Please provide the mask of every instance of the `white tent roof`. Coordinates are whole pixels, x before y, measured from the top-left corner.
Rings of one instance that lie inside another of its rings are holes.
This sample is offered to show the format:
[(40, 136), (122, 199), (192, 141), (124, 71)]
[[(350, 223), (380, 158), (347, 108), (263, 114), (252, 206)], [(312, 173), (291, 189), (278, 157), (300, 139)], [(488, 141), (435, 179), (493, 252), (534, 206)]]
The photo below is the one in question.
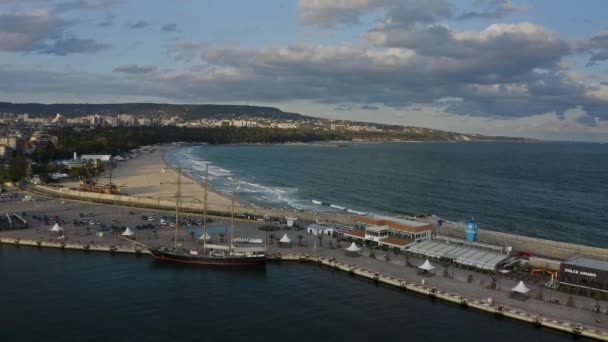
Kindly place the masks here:
[(346, 251), (353, 252), (357, 252), (361, 250), (362, 249), (358, 247), (355, 243), (356, 242), (352, 242), (352, 243), (347, 249), (346, 247)]
[(130, 229), (128, 226), (123, 233), (120, 235), (125, 236), (133, 236), (135, 233), (131, 230)]
[(291, 243), (291, 239), (286, 235), (288, 234), (284, 234), (284, 236), (278, 241), (281, 243)]
[(523, 294), (527, 294), (530, 290), (530, 289), (526, 287), (523, 281), (520, 281), (515, 287), (510, 290), (513, 292), (521, 293)]
[(55, 232), (59, 232), (63, 231), (63, 229), (58, 223), (54, 223), (56, 224), (49, 230)]
[(428, 259), (426, 259), (424, 263), (417, 268), (427, 271), (430, 271), (436, 268), (434, 266), (430, 263)]
[(207, 233), (203, 233), (199, 238), (199, 240), (209, 240), (213, 237)]

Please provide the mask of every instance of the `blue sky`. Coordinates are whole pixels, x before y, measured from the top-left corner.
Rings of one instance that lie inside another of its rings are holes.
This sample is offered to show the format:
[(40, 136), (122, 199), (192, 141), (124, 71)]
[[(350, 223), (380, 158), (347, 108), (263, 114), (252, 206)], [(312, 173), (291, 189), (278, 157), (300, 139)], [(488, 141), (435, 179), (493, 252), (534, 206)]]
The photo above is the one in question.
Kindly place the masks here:
[(269, 0), (259, 1), (209, 0), (0, 0), (0, 101), (25, 102), (119, 102), (142, 101), (178, 103), (228, 103), (277, 106), (282, 109), (320, 117), (421, 126), (463, 132), (563, 140), (608, 141), (608, 16), (608, 2), (599, 0), (575, 1), (557, 0)]

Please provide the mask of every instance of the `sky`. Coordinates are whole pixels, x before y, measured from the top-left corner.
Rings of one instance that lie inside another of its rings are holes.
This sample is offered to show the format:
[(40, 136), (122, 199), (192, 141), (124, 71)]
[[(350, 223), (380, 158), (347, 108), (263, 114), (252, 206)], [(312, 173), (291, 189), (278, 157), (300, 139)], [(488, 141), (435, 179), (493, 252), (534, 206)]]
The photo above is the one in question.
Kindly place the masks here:
[(0, 101), (56, 103), (115, 103), (122, 102), (211, 103), (262, 105), (319, 117), (426, 127), (468, 133), (515, 136), (554, 140), (608, 142), (608, 0), (595, 0), (239, 0), (0, 0)]

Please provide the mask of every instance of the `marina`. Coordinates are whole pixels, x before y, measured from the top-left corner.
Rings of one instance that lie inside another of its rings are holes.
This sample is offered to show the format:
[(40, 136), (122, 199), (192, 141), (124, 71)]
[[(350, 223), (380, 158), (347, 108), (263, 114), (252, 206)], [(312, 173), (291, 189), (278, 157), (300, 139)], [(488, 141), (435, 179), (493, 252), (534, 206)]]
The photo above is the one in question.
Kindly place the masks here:
[[(342, 251), (348, 246), (328, 236), (321, 240), (318, 235), (304, 233), (304, 239), (297, 239), (296, 231), (288, 230), (283, 234), (299, 242), (289, 241), (289, 248), (281, 244), (276, 233), (275, 242), (269, 242), (267, 251), (269, 262), (305, 262), (363, 277), (368, 280), (462, 306), (548, 328), (607, 341), (608, 335), (598, 314), (593, 311), (593, 300), (575, 296), (576, 307), (553, 304), (558, 300), (566, 304), (567, 295), (553, 292), (551, 302), (532, 298), (522, 301), (511, 298), (508, 289), (516, 284), (516, 280), (509, 280), (506, 274), (499, 289), (488, 289), (492, 276), (452, 265), (443, 270), (451, 275), (447, 277), (433, 273), (431, 277), (420, 275), (416, 267), (425, 261), (413, 254), (406, 260), (402, 254), (389, 257), (390, 251), (372, 258), (368, 256), (372, 251), (366, 247), (352, 255)], [(140, 245), (149, 243), (171, 245), (173, 235), (172, 227), (159, 228), (156, 232), (135, 229), (133, 238), (136, 244), (119, 236), (123, 229), (117, 230), (117, 234), (108, 236), (86, 235), (87, 227), (64, 227), (65, 240), (59, 240), (51, 231), (51, 226), (38, 226), (44, 223), (33, 223), (37, 226), (22, 230), (3, 231), (0, 235), (1, 244), (21, 246), (25, 248), (50, 248), (91, 252), (149, 254), (148, 250)], [(116, 210), (114, 206), (99, 206), (93, 209), (85, 202), (75, 202), (33, 197), (30, 207), (34, 210), (52, 213), (68, 212), (75, 217), (81, 211), (92, 210), (86, 214), (103, 223), (105, 217), (117, 217), (120, 224), (134, 226), (143, 214), (159, 217), (160, 213), (153, 213), (133, 207)], [(256, 230), (260, 223), (243, 220), (238, 222), (235, 236), (264, 237), (263, 232)], [(201, 245), (200, 240), (192, 234), (181, 234), (178, 241), (180, 246), (187, 249)], [(211, 223), (219, 228), (225, 227), (227, 222), (220, 219)], [(473, 284), (467, 282), (467, 276), (472, 273), (476, 279)], [(212, 233), (212, 239), (219, 240), (219, 233)], [(529, 284), (535, 293), (542, 290)], [(21, 202), (14, 201), (13, 205), (19, 209)], [(62, 220), (67, 221), (71, 217), (63, 215)], [(409, 262), (412, 266), (404, 267)]]

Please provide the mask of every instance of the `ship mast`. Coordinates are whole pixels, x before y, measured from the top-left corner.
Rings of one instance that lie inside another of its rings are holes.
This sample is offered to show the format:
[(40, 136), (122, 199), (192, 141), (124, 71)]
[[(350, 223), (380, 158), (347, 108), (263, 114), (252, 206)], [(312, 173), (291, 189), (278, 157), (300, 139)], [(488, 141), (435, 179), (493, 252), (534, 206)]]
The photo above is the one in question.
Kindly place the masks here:
[(175, 251), (177, 251), (178, 238), (179, 220), (179, 207), (181, 196), (181, 168), (177, 168), (178, 175), (177, 184), (177, 188), (175, 198), (176, 196), (176, 205), (175, 214), (176, 220), (175, 225), (174, 246)]
[(207, 223), (207, 212), (208, 190), (208, 164), (206, 164), (205, 173), (204, 197), (203, 228), (203, 254), (204, 256), (206, 251)]
[[(179, 221), (179, 210), (181, 199), (185, 196), (182, 196), (182, 186), (183, 182), (181, 181), (182, 175), (181, 166), (176, 168), (162, 168), (162, 172), (165, 172), (166, 169), (177, 170), (177, 183), (169, 182), (161, 182), (161, 184), (177, 185), (177, 187), (175, 195), (170, 197), (175, 197), (175, 216), (176, 220), (175, 224), (174, 243), (174, 247), (177, 251), (178, 241)], [(186, 182), (186, 184), (191, 184), (194, 182)], [(191, 196), (186, 196), (189, 197)]]
[(232, 179), (232, 186), (231, 207), (231, 222), (230, 233), (229, 250), (229, 254), (233, 254), (233, 240), (234, 224), (234, 220), (235, 200), (235, 181), (233, 177)]

